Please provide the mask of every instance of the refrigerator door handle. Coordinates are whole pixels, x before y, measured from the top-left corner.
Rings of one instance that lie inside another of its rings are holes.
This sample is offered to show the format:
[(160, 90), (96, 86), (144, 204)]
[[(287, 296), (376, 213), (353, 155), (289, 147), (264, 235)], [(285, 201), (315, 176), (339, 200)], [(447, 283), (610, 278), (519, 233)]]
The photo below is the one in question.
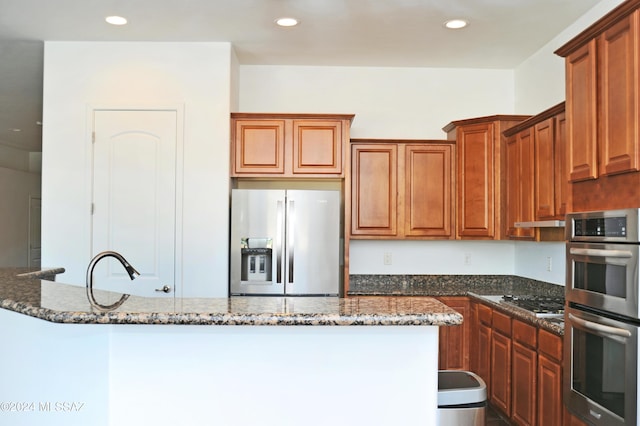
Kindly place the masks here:
[(276, 283), (278, 284), (282, 283), (282, 263), (283, 239), (284, 228), (283, 201), (278, 200), (277, 203), (276, 219), (277, 223), (276, 236)]
[(288, 283), (293, 284), (294, 280), (294, 240), (295, 218), (295, 208), (294, 201), (292, 199), (289, 203), (289, 206), (287, 214), (287, 237), (288, 243), (287, 247), (288, 261)]

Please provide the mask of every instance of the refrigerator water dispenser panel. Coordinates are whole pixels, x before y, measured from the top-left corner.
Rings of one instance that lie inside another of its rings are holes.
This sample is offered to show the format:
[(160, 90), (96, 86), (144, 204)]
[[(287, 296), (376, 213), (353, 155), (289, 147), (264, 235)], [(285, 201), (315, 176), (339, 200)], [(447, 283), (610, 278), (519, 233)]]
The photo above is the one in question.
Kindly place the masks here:
[(272, 281), (272, 238), (241, 238), (241, 282), (263, 283), (267, 284)]

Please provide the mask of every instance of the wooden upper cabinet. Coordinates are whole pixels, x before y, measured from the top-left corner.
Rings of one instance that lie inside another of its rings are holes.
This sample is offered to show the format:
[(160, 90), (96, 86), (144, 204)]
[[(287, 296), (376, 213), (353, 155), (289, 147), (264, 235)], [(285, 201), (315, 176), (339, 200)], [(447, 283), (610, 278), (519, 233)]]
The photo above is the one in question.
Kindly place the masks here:
[(566, 70), (567, 117), (569, 125), (567, 130), (569, 170), (571, 181), (575, 182), (640, 170), (639, 129), (640, 100), (639, 85), (640, 61), (639, 24), (640, 14), (638, 1), (627, 1), (622, 4), (555, 52), (565, 58)]
[(404, 235), (416, 237), (430, 237), (453, 238), (452, 198), (453, 182), (452, 169), (453, 147), (449, 144), (407, 144), (404, 148), (404, 197), (402, 201), (404, 221)]
[(507, 139), (507, 210), (507, 237), (522, 239), (533, 239), (535, 235), (535, 228), (518, 228), (514, 226), (518, 222), (529, 222), (534, 220), (534, 141), (532, 129), (526, 129)]
[(453, 145), (445, 141), (352, 140), (351, 151), (351, 237), (356, 238), (388, 238), (392, 239), (409, 238), (453, 238), (453, 213), (452, 202), (453, 180)]
[(340, 121), (327, 121), (293, 120), (293, 174), (334, 174), (338, 175), (342, 173), (343, 147), (342, 125)]
[(501, 239), (505, 233), (503, 229), (505, 218), (506, 191), (505, 186), (506, 181), (505, 170), (506, 160), (505, 145), (501, 132), (530, 117), (528, 116), (490, 116), (452, 122), (443, 129), (448, 135), (448, 140), (456, 140), (457, 152), (457, 206), (456, 239)]
[(351, 234), (355, 236), (362, 235), (397, 236), (397, 195), (398, 191), (397, 182), (397, 171), (398, 145), (391, 143), (378, 143), (374, 144), (362, 143), (352, 144), (351, 192), (352, 196), (351, 209)]
[(234, 120), (233, 125), (234, 132), (233, 150), (234, 158), (233, 171), (237, 174), (251, 173), (270, 174), (284, 174), (284, 152), (285, 120)]
[(570, 181), (593, 179), (597, 176), (597, 150), (596, 91), (597, 87), (596, 74), (596, 55), (595, 48), (596, 44), (594, 40), (576, 51), (566, 58), (566, 96), (566, 112), (569, 120), (572, 124), (568, 129), (567, 135), (568, 139), (568, 162)]
[(335, 178), (344, 176), (344, 169), (343, 165), (349, 138), (349, 128), (354, 115), (269, 114), (231, 113), (231, 177), (282, 177), (286, 178), (325, 177)]
[(606, 175), (639, 170), (638, 165), (638, 123), (640, 110), (638, 104), (640, 97), (638, 91), (640, 66), (638, 49), (639, 11), (622, 20), (604, 32), (597, 40), (598, 68), (598, 79), (601, 91), (599, 101), (600, 111), (598, 111), (600, 132), (599, 136), (600, 174)]
[(507, 216), (506, 223), (507, 235), (511, 238), (540, 239), (550, 239), (565, 238), (560, 229), (560, 236), (555, 235), (559, 228), (544, 232), (539, 228), (516, 228), (514, 223), (521, 222), (556, 220), (563, 219), (568, 207), (569, 181), (566, 163), (566, 148), (565, 131), (566, 127), (565, 104), (561, 103), (534, 116), (503, 132), (507, 142)]

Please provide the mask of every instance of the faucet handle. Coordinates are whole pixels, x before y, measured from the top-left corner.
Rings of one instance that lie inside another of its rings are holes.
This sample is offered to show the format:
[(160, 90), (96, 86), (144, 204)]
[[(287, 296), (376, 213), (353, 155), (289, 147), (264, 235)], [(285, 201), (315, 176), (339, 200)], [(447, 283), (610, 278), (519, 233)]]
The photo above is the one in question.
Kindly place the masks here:
[(160, 292), (169, 293), (171, 292), (171, 287), (165, 285), (161, 288), (159, 288), (155, 289), (156, 292)]

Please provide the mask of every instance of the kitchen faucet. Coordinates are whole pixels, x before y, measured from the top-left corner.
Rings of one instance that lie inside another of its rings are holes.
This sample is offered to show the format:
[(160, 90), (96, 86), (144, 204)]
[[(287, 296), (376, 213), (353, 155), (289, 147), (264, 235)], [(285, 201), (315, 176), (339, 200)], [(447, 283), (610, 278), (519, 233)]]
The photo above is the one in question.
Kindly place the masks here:
[(115, 257), (124, 267), (131, 279), (134, 280), (136, 276), (140, 276), (140, 273), (130, 265), (122, 255), (114, 251), (105, 251), (96, 255), (91, 261), (87, 269), (86, 282), (86, 286), (87, 296), (92, 307), (104, 312), (116, 309), (120, 306), (129, 298), (130, 294), (123, 294), (121, 298), (116, 302), (110, 305), (103, 305), (97, 302), (93, 294), (93, 271), (97, 263), (102, 259), (106, 257)]

